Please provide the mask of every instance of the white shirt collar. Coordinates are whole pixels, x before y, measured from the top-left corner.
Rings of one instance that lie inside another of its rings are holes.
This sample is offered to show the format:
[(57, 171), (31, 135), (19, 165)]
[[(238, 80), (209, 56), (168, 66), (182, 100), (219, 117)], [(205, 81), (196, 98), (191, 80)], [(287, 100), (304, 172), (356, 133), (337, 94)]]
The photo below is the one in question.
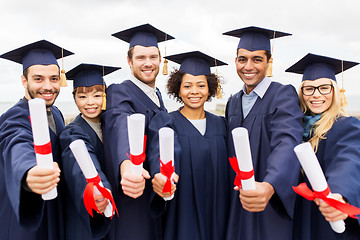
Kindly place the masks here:
[(130, 76), (130, 80), (146, 94), (159, 108), (160, 105), (160, 101), (155, 87), (153, 88), (146, 84), (141, 81), (131, 74)]
[[(255, 93), (261, 98), (263, 98), (272, 81), (270, 78), (266, 77), (251, 91)], [(246, 94), (245, 83), (243, 87), (244, 94)], [(251, 92), (250, 93), (251, 95)]]

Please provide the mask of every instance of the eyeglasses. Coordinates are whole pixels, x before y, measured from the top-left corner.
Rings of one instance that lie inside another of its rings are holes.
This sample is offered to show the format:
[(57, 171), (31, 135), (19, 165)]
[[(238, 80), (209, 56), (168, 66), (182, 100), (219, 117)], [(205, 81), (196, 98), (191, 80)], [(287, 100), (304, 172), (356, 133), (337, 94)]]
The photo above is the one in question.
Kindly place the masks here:
[(325, 95), (330, 94), (332, 91), (333, 85), (331, 84), (324, 84), (316, 87), (314, 86), (305, 86), (301, 87), (301, 88), (303, 95), (308, 96), (310, 96), (314, 94), (316, 89), (318, 90), (320, 94)]

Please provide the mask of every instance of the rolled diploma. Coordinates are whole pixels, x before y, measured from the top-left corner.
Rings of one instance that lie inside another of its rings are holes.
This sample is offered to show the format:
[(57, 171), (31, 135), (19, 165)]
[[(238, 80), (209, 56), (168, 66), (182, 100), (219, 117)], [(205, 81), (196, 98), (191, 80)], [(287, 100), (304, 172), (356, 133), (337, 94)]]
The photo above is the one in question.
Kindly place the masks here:
[[(130, 151), (131, 155), (139, 155), (143, 153), (144, 149), (144, 143), (145, 121), (145, 115), (137, 113), (135, 114), (129, 115), (127, 120), (128, 126), (128, 135)], [(139, 164), (141, 165), (136, 165), (132, 164), (131, 167), (132, 173), (136, 175), (141, 176), (142, 175), (143, 163)]]
[[(326, 189), (328, 185), (323, 172), (316, 156), (309, 142), (308, 142), (297, 145), (294, 150), (305, 173), (314, 191), (321, 192)], [(338, 233), (341, 233), (345, 231), (345, 224), (343, 220), (341, 220), (334, 222), (329, 222), (333, 230)], [(329, 193), (328, 197), (332, 195)]]
[[(238, 162), (238, 164), (240, 171), (248, 172), (253, 170), (253, 166), (250, 148), (248, 133), (247, 129), (242, 127), (239, 127), (232, 130), (232, 133), (235, 151)], [(256, 189), (254, 176), (253, 176), (249, 179), (245, 180), (241, 180), (243, 190), (252, 190)]]
[[(28, 101), (32, 129), (34, 144), (38, 146), (46, 144), (50, 142), (50, 138), (48, 122), (46, 110), (45, 100), (39, 98), (35, 98)], [(53, 158), (52, 153), (46, 154), (45, 155), (36, 153), (36, 157), (37, 165), (41, 168), (50, 169), (54, 169), (53, 162)], [(57, 188), (53, 188), (53, 189), (46, 193), (42, 195), (43, 200), (49, 200), (53, 199), (57, 197)]]
[[(173, 129), (166, 127), (164, 127), (159, 130), (159, 146), (160, 158), (163, 163), (166, 164), (171, 161), (172, 161), (172, 166), (174, 166), (174, 133)], [(164, 200), (168, 201), (169, 200), (173, 199), (174, 195), (174, 194), (168, 197), (164, 197)], [(167, 177), (163, 175), (162, 176), (163, 180), (166, 181)], [(171, 177), (171, 181), (173, 184), (173, 174)]]
[[(86, 179), (95, 178), (98, 174), (98, 173), (89, 154), (87, 149), (83, 140), (79, 139), (78, 140), (74, 140), (69, 146), (76, 160)], [(111, 217), (113, 213), (112, 205), (111, 204), (109, 200), (108, 199), (108, 204), (105, 209), (104, 214), (106, 217)], [(97, 188), (98, 187), (94, 186), (94, 193), (97, 194), (101, 194)], [(103, 186), (101, 180), (99, 184), (102, 188)]]

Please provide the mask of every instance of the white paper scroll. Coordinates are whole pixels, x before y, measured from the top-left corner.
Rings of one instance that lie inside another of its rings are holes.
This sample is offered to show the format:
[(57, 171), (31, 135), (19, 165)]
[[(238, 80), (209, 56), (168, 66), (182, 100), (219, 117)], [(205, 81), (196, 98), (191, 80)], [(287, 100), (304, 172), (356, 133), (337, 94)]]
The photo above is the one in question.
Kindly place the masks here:
[[(306, 142), (298, 145), (294, 149), (295, 152), (306, 175), (314, 191), (321, 192), (327, 189), (328, 185), (323, 172), (316, 156), (314, 152), (310, 143)], [(333, 230), (338, 233), (341, 233), (345, 231), (345, 225), (344, 221), (340, 220), (335, 222), (329, 222)], [(332, 194), (330, 192), (329, 196)]]
[[(232, 130), (233, 141), (236, 155), (238, 162), (239, 169), (244, 172), (248, 172), (253, 170), (253, 166), (250, 148), (249, 138), (247, 129), (242, 127), (239, 127)], [(256, 189), (255, 184), (255, 179), (253, 175), (250, 179), (242, 180), (241, 179), (242, 188), (245, 190), (252, 190)]]
[[(33, 135), (34, 145), (41, 146), (50, 143), (50, 136), (47, 116), (46, 109), (45, 100), (38, 98), (28, 100), (32, 130)], [(50, 169), (54, 169), (53, 162), (53, 158), (52, 153), (46, 154), (42, 154), (36, 153), (36, 157), (37, 165), (41, 168)], [(57, 197), (57, 188), (53, 188), (53, 189), (46, 193), (41, 195), (44, 200), (49, 200), (53, 199)]]
[[(128, 135), (130, 151), (130, 154), (136, 156), (142, 154), (144, 150), (144, 144), (145, 122), (145, 115), (137, 113), (135, 114), (129, 115), (127, 120), (128, 126)], [(139, 164), (141, 165), (136, 165), (132, 164), (131, 167), (132, 173), (139, 176), (142, 176), (143, 163)]]
[[(159, 146), (160, 158), (164, 165), (171, 161), (172, 162), (172, 166), (174, 166), (174, 133), (173, 129), (166, 127), (164, 127), (159, 130)], [(174, 195), (175, 194), (172, 195), (163, 199), (167, 201), (173, 199)], [(167, 177), (163, 175), (162, 176), (164, 181), (166, 181)], [(171, 181), (173, 184), (173, 176), (172, 174)]]
[[(95, 177), (99, 174), (98, 173), (89, 154), (85, 144), (83, 140), (80, 139), (73, 141), (69, 146), (76, 160), (86, 179), (90, 179)], [(106, 217), (110, 217), (113, 215), (113, 211), (112, 206), (109, 200), (108, 199), (108, 204), (105, 209), (104, 214)], [(97, 188), (98, 187), (94, 186), (94, 193), (99, 195), (101, 194)], [(101, 181), (100, 180), (99, 186), (104, 187)]]

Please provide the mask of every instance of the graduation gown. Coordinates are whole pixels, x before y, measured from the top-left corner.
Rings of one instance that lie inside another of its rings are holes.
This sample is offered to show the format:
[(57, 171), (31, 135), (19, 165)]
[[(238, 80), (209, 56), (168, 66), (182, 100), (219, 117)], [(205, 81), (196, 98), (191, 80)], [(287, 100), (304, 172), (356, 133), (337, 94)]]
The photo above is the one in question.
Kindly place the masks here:
[[(128, 159), (129, 150), (127, 123), (127, 117), (135, 113), (141, 113), (145, 115), (145, 134), (148, 134), (148, 126), (151, 119), (156, 115), (160, 113), (165, 113), (167, 114), (159, 91), (160, 108), (139, 88), (130, 80), (126, 80), (120, 84), (111, 84), (107, 90), (107, 109), (102, 115), (102, 119), (103, 137), (106, 161), (104, 171), (113, 189), (113, 194), (120, 217), (114, 216), (109, 234), (109, 239), (135, 239), (152, 240), (161, 238), (161, 224), (160, 219), (151, 217), (150, 212), (149, 203), (153, 192), (152, 187), (151, 180), (146, 180), (144, 194), (136, 199), (129, 197), (123, 193), (120, 183), (120, 165), (122, 161)], [(146, 159), (143, 167), (149, 171), (148, 161)], [(149, 144), (147, 143), (146, 150), (147, 155)]]
[[(0, 239), (55, 240), (64, 238), (63, 229), (63, 217), (61, 200), (62, 194), (62, 176), (57, 188), (58, 195), (55, 199), (46, 201), (42, 200), (41, 195), (26, 191), (22, 186), (22, 181), (28, 170), (36, 165), (36, 160), (33, 142), (33, 138), (29, 116), (28, 104), (26, 100), (22, 99), (0, 117), (0, 195), (2, 199), (0, 206)], [(49, 128), (53, 156), (53, 160), (59, 163), (61, 169), (60, 156), (60, 149), (57, 139), (56, 134)], [(56, 132), (59, 133), (64, 127), (64, 121), (61, 113), (54, 105), (51, 109), (53, 114), (56, 126)]]
[(178, 111), (171, 113), (174, 129), (177, 135), (181, 148), (180, 158), (175, 160), (177, 162), (176, 166), (181, 174), (174, 197), (171, 201), (166, 202), (166, 210), (163, 216), (163, 231), (165, 240), (182, 239), (214, 240), (221, 239), (225, 239), (226, 229), (229, 210), (229, 204), (231, 187), (229, 179), (229, 164), (227, 159), (226, 138), (226, 124), (223, 118), (214, 115), (210, 113), (206, 112), (206, 131), (204, 136), (195, 128), (191, 122)]
[[(325, 136), (327, 138), (320, 140), (316, 154), (329, 186), (332, 193), (339, 193), (352, 205), (360, 208), (360, 121), (353, 117), (342, 117), (337, 120)], [(298, 195), (295, 214), (294, 239), (298, 240), (301, 239), (305, 240), (325, 239), (329, 240), (342, 239), (350, 240), (351, 239), (360, 239), (360, 220), (353, 219), (348, 217), (345, 221), (346, 229), (344, 233), (339, 234), (334, 232), (319, 210), (318, 206), (313, 201), (309, 201)], [(311, 186), (306, 177), (306, 182), (311, 190)]]
[(228, 148), (230, 157), (236, 156), (235, 155), (231, 131), (237, 127), (245, 127), (248, 131), (254, 170), (255, 180), (259, 182), (269, 182), (273, 187), (275, 191), (264, 211), (256, 213), (249, 212), (243, 209), (237, 191), (233, 191), (227, 235), (227, 239), (256, 240), (272, 240), (287, 240), (292, 238), (292, 220), (295, 203), (295, 194), (291, 187), (297, 184), (299, 175), (300, 166), (293, 149), (297, 144), (301, 143), (303, 133), (303, 129), (301, 123), (302, 113), (299, 107), (299, 101), (294, 87), (287, 85), (286, 86), (276, 82), (272, 82), (266, 92), (262, 99), (258, 98), (246, 118), (243, 120), (242, 109), (242, 90), (230, 98), (227, 104), (226, 111), (226, 117), (228, 122), (229, 134)]
[(66, 239), (88, 240), (95, 239), (101, 239), (106, 235), (110, 227), (110, 219), (93, 211), (94, 217), (90, 216), (85, 207), (83, 200), (83, 194), (87, 183), (85, 178), (69, 146), (74, 140), (80, 139), (84, 141), (92, 160), (104, 186), (105, 187), (111, 190), (110, 184), (101, 169), (105, 161), (103, 145), (96, 133), (88, 123), (79, 114), (74, 120), (74, 121), (65, 127), (59, 137), (62, 152), (63, 172), (66, 185), (66, 191), (64, 207), (65, 213), (65, 235)]

